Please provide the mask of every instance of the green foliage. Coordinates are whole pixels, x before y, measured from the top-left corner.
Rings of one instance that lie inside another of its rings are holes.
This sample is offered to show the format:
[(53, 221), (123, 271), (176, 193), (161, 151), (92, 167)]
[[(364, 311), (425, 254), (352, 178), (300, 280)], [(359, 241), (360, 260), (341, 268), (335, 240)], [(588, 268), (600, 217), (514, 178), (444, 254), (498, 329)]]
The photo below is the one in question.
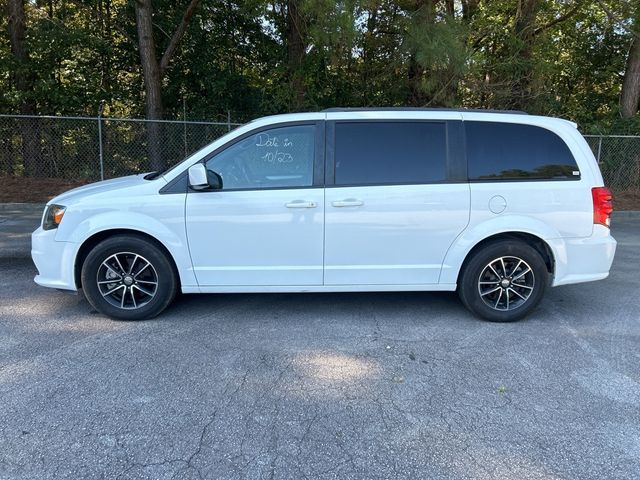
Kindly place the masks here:
[(429, 98), (428, 105), (434, 105), (455, 106), (460, 100), (456, 94), (456, 86), (467, 70), (468, 49), (466, 41), (468, 31), (461, 21), (450, 16), (442, 15), (442, 18), (432, 22), (423, 7), (411, 15), (408, 19), (403, 45), (409, 55), (414, 54), (417, 64), (424, 68), (426, 74), (422, 79), (420, 85), (425, 95)]
[[(462, 3), (437, 0), (271, 0), (202, 0), (172, 59), (163, 81), (163, 101), (166, 118), (221, 120), (230, 112), (233, 120), (245, 121), (261, 115), (289, 111), (294, 103), (287, 52), (287, 8), (295, 1), (302, 17), (306, 51), (298, 73), (303, 77), (304, 107), (309, 110), (335, 106), (391, 106), (410, 105), (508, 108), (524, 101), (524, 108), (532, 113), (561, 116), (576, 121), (584, 131), (632, 133), (640, 132), (640, 120), (620, 121), (618, 103), (627, 53), (632, 37), (630, 29), (634, 12), (632, 2), (607, 0), (541, 1), (530, 28), (535, 32), (531, 41), (523, 41), (516, 28), (519, 0), (481, 1), (473, 16), (463, 16)], [(133, 0), (26, 0), (28, 64), (17, 64), (12, 55), (6, 14), (0, 24), (0, 113), (18, 113), (21, 102), (34, 101), (40, 114), (95, 115), (103, 105), (105, 116), (144, 116), (144, 95)], [(153, 2), (156, 49), (160, 57), (185, 12), (187, 1), (157, 0)], [(33, 91), (17, 91), (14, 78), (29, 73), (36, 78)]]

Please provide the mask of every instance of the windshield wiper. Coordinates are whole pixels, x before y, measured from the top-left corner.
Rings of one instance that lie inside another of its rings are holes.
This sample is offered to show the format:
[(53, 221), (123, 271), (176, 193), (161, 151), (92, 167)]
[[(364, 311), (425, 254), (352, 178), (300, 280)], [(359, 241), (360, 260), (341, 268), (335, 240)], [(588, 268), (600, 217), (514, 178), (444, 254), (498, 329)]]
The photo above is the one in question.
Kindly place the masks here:
[(163, 171), (155, 171), (147, 174), (143, 177), (146, 180), (153, 180), (157, 178), (162, 175)]

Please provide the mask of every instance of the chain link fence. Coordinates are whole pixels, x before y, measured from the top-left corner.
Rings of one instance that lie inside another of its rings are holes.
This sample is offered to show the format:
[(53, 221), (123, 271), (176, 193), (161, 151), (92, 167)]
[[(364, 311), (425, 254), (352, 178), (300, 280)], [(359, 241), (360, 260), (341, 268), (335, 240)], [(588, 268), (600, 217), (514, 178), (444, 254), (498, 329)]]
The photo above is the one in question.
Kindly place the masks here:
[[(130, 174), (150, 171), (174, 164), (239, 125), (229, 122), (155, 121), (93, 117), (0, 116), (0, 176), (57, 179), (74, 182), (78, 184)], [(607, 186), (617, 192), (640, 191), (640, 136), (602, 136), (586, 135), (586, 139), (598, 160)]]
[(599, 163), (606, 185), (616, 192), (640, 191), (640, 136), (624, 136), (612, 135), (604, 136), (586, 135), (585, 137)]
[(21, 177), (52, 178), (88, 182), (155, 170), (174, 164), (239, 125), (231, 122), (153, 121), (129, 119), (72, 117), (15, 116), (0, 115), (0, 176)]

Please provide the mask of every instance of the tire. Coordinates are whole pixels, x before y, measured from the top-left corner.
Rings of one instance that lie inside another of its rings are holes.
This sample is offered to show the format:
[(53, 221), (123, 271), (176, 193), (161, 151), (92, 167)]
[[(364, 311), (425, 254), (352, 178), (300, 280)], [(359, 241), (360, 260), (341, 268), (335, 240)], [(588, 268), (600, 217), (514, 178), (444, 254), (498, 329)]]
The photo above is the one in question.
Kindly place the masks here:
[(90, 251), (82, 266), (81, 277), (83, 291), (90, 304), (98, 311), (114, 319), (127, 320), (140, 320), (153, 318), (162, 312), (173, 300), (178, 290), (178, 282), (175, 268), (165, 253), (151, 241), (135, 235), (117, 235), (101, 242)]
[(497, 322), (510, 322), (524, 318), (536, 307), (544, 295), (549, 279), (549, 274), (545, 263), (539, 252), (531, 246), (519, 240), (500, 240), (489, 244), (474, 254), (465, 264), (460, 276), (458, 291), (461, 300), (465, 307), (482, 319)]

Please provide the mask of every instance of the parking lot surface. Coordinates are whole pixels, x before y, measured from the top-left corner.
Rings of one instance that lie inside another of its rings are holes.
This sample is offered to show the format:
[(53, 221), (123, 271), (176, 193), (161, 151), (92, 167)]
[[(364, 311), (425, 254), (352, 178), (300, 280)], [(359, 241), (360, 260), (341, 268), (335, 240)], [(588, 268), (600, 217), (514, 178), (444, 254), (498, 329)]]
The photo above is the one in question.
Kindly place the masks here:
[(620, 243), (611, 276), (605, 281), (551, 289), (537, 311), (528, 319), (514, 324), (490, 324), (473, 318), (451, 293), (299, 294), (182, 296), (157, 320), (135, 323), (112, 321), (93, 311), (81, 297), (38, 287), (33, 283), (34, 267), (25, 256), (5, 255), (0, 261), (0, 479), (78, 478), (87, 479), (313, 478), (548, 479), (639, 479), (640, 473), (640, 215), (614, 219), (613, 233)]

